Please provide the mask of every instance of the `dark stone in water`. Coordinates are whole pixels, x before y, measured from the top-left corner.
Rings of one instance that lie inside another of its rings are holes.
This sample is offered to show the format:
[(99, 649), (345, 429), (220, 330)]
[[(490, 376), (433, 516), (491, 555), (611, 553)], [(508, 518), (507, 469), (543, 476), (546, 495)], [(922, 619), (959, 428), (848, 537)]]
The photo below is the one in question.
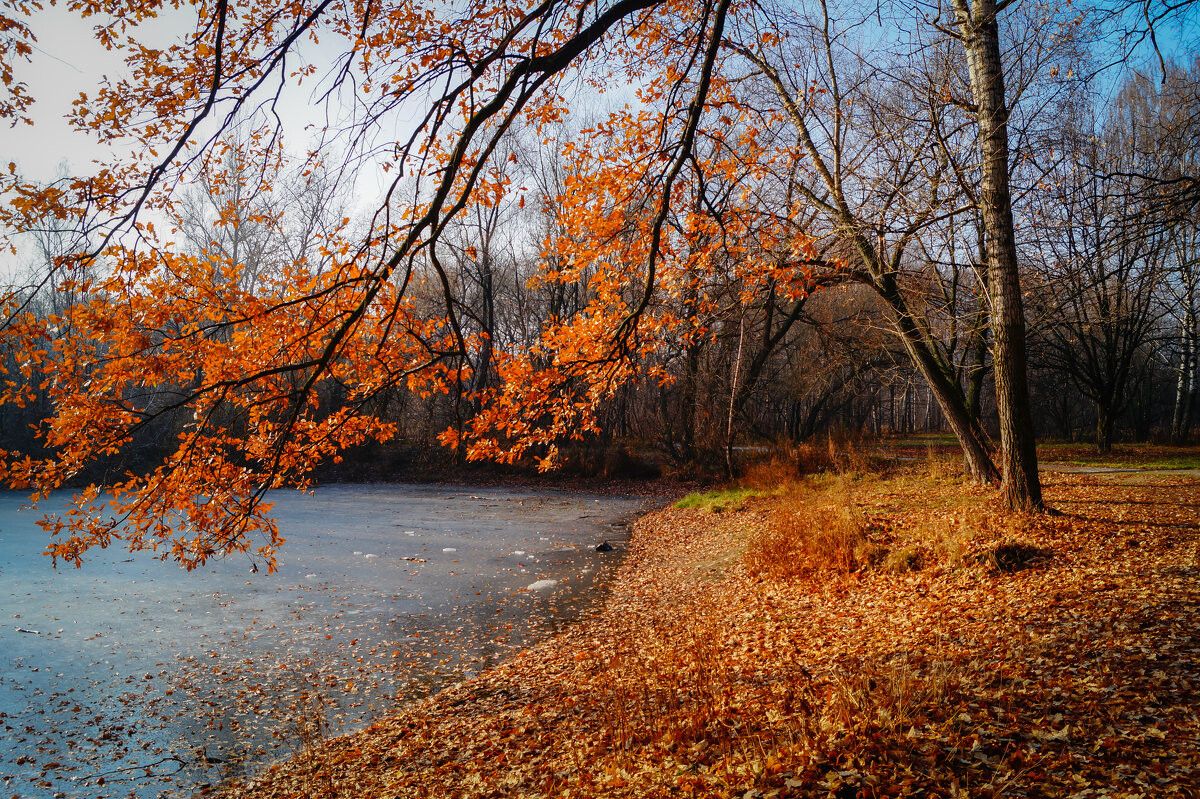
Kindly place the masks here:
[(598, 552), (610, 552), (614, 550), (614, 547), (606, 540), (594, 548)]

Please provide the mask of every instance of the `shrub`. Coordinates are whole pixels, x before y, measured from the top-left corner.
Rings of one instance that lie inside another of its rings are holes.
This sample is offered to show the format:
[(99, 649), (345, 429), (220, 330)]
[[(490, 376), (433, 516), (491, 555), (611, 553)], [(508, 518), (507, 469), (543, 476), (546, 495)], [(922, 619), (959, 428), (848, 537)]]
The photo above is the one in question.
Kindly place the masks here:
[(793, 452), (785, 452), (752, 463), (745, 468), (738, 482), (743, 487), (755, 489), (776, 489), (795, 485), (801, 473)]
[(791, 451), (797, 470), (800, 475), (832, 471), (833, 465), (829, 458), (829, 453), (827, 447), (811, 443), (804, 443), (794, 446)]
[(843, 434), (836, 435), (832, 433), (828, 437), (826, 446), (828, 459), (831, 468), (841, 474), (861, 474), (870, 470), (870, 460), (851, 437)]

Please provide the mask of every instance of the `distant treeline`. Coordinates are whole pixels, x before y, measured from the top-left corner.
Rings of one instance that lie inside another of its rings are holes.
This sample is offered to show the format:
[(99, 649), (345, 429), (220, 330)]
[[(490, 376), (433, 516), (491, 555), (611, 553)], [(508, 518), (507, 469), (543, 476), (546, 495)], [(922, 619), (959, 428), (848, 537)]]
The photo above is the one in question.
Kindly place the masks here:
[[(981, 220), (970, 198), (971, 179), (950, 177), (976, 169), (971, 130), (960, 128), (931, 155), (927, 135), (894, 142), (886, 163), (861, 157), (880, 146), (879, 114), (899, 113), (921, 98), (897, 93), (892, 77), (917, 62), (880, 63), (868, 71), (856, 53), (832, 47), (808, 66), (819, 82), (832, 82), (840, 69), (859, 76), (852, 93), (815, 98), (809, 111), (815, 119), (867, 106), (876, 113), (844, 115), (840, 152), (843, 184), (861, 198), (853, 222), (874, 236), (892, 271), (871, 275), (845, 241), (841, 222), (815, 213), (805, 223), (823, 258), (839, 266), (800, 297), (766, 281), (746, 291), (730, 263), (727, 277), (704, 287), (704, 307), (688, 308), (704, 332), (658, 348), (647, 377), (622, 384), (601, 409), (600, 433), (568, 447), (568, 467), (587, 473), (646, 474), (660, 464), (677, 469), (725, 470), (743, 449), (778, 442), (800, 442), (835, 431), (876, 436), (946, 430), (943, 408), (897, 330), (897, 307), (966, 412), (994, 435), (996, 424)], [(1187, 442), (1197, 431), (1200, 266), (1200, 63), (1167, 65), (1162, 75), (1131, 73), (1110, 102), (1096, 99), (1098, 81), (1031, 68), (1012, 118), (1014, 203), (1025, 300), (1032, 413), (1039, 437), (1093, 442), (1103, 452), (1119, 441)], [(565, 164), (549, 149), (523, 175), (537, 201), (474, 207), (453, 222), (442, 264), (457, 281), (452, 293), (465, 333), (486, 344), (472, 350), (469, 379), (426, 397), (395, 387), (372, 398), (366, 410), (398, 424), (394, 442), (361, 447), (321, 474), (375, 479), (436, 473), (462, 462), (462, 452), (438, 444), (439, 433), (466, 424), (479, 394), (496, 380), (496, 352), (529, 348), (549, 320), (566, 320), (586, 307), (592, 290), (586, 268), (572, 281), (531, 281), (547, 264), (539, 245), (557, 223), (554, 200), (564, 195)], [(224, 180), (193, 187), (182, 231), (193, 250), (246, 264), (238, 279), (248, 282), (299, 257), (323, 258), (304, 250), (313, 230), (342, 215), (346, 192), (318, 172), (241, 200), (229, 196), (241, 184), (227, 177), (254, 166), (238, 162), (235, 148), (223, 166)], [(34, 431), (52, 412), (46, 389), (55, 374), (28, 369), (8, 351), (0, 354), (7, 378), (34, 388), (32, 402), (0, 406), (0, 449), (37, 455), (43, 451)], [(92, 468), (79, 479), (106, 479), (125, 469), (142, 470), (169, 452), (186, 416), (164, 412), (136, 433), (126, 452)], [(83, 299), (54, 281), (25, 290), (29, 310), (48, 317)], [(70, 229), (50, 225), (36, 236), (35, 274), (74, 245)], [(891, 172), (943, 169), (939, 182), (908, 186), (908, 203), (882, 203)], [(344, 401), (335, 384), (322, 387), (322, 407), (332, 411)], [(213, 217), (232, 208), (245, 218), (237, 225), (212, 225)], [(801, 167), (793, 177), (820, 194), (811, 170)], [(174, 388), (162, 385), (160, 401), (164, 408)], [(430, 308), (441, 300), (428, 288)], [(521, 148), (519, 131), (507, 146)]]

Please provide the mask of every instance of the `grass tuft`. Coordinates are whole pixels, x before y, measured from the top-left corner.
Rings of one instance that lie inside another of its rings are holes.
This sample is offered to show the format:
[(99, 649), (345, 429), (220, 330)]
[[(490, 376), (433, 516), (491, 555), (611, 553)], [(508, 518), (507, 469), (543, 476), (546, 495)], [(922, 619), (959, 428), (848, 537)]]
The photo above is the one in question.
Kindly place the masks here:
[(870, 471), (871, 467), (870, 460), (853, 438), (846, 436), (835, 436), (831, 434), (828, 438), (827, 443), (828, 461), (836, 472), (843, 475), (864, 474)]
[(880, 564), (881, 570), (888, 573), (897, 574), (918, 571), (923, 567), (926, 557), (924, 552), (919, 548), (911, 546), (905, 546), (889, 551)]
[(676, 502), (674, 506), (681, 509), (700, 509), (715, 512), (720, 512), (739, 509), (748, 499), (767, 494), (765, 490), (745, 487), (734, 487), (702, 492), (692, 492)]
[[(752, 525), (741, 559), (752, 576), (775, 580), (799, 579), (820, 574), (832, 576), (868, 571), (903, 574), (930, 568), (954, 570), (981, 566), (1000, 571), (1024, 568), (1021, 551), (997, 550), (1003, 543), (1024, 540), (1028, 518), (1002, 510), (995, 502), (981, 497), (966, 485), (950, 491), (946, 480), (960, 481), (960, 461), (955, 457), (930, 456), (927, 461), (888, 475), (829, 474), (795, 477), (774, 466), (759, 472), (755, 490), (772, 498), (756, 507), (766, 519)], [(771, 488), (763, 475), (778, 474), (785, 480)]]
[(750, 573), (772, 579), (788, 579), (826, 572), (845, 575), (858, 570), (877, 558), (878, 552), (869, 546), (863, 517), (849, 495), (845, 479), (837, 479), (829, 488), (819, 493), (794, 489), (784, 496), (765, 524), (753, 533), (747, 545), (743, 560)]

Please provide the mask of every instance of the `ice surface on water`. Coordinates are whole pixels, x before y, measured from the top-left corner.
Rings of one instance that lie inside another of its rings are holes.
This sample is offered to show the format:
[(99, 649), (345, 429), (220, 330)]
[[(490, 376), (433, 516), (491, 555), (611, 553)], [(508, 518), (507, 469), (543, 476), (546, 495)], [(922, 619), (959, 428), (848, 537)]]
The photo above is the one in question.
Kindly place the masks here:
[[(1, 795), (31, 799), (124, 797), (191, 796), (197, 786), (236, 774), (235, 760), (245, 756), (252, 767), (294, 747), (295, 740), (275, 737), (282, 726), (294, 731), (296, 718), (277, 715), (309, 685), (330, 702), (331, 733), (351, 729), (394, 706), (395, 697), (417, 697), (495, 662), (574, 614), (594, 566), (609, 567), (589, 548), (638, 507), (637, 500), (605, 498), (597, 514), (597, 499), (585, 494), (478, 489), (468, 493), (430, 486), (335, 486), (319, 488), (314, 496), (278, 491), (270, 497), (287, 542), (279, 554), (279, 572), (250, 574), (245, 556), (232, 556), (193, 572), (120, 549), (90, 554), (83, 568), (54, 571), (42, 552), (46, 539), (22, 494), (0, 493), (0, 742)], [(149, 778), (98, 785), (94, 775), (120, 768), (140, 768), (152, 763)], [(538, 563), (536, 583), (514, 556)], [(65, 494), (51, 498), (43, 510), (64, 506)], [(438, 551), (457, 552), (455, 559), (428, 558)], [(552, 551), (573, 544), (578, 552)], [(43, 772), (51, 787), (37, 786)]]

